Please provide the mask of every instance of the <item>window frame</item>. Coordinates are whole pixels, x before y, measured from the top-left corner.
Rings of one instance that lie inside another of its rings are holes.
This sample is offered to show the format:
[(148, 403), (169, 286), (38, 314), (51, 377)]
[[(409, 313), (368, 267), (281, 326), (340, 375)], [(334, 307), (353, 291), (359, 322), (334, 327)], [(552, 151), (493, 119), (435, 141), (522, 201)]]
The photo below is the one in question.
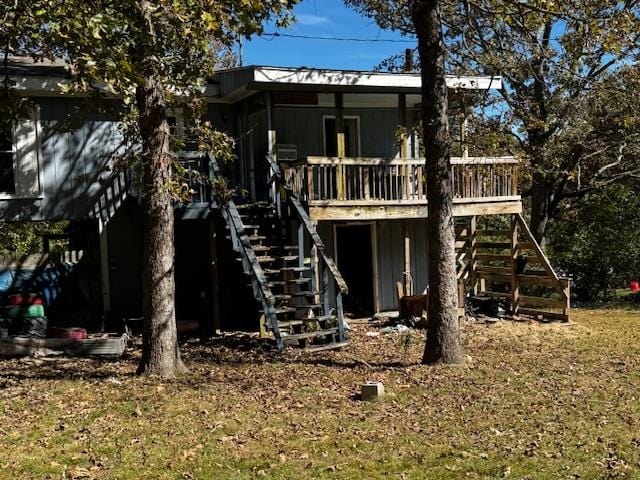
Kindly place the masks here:
[[(40, 108), (36, 105), (31, 111), (28, 117), (12, 123), (11, 129), (12, 145), (13, 170), (15, 193), (7, 192), (0, 192), (0, 200), (31, 199), (40, 199), (44, 198), (41, 134)], [(25, 192), (25, 190), (33, 188), (34, 184), (30, 185), (24, 182), (25, 177), (20, 174), (20, 167), (23, 162), (33, 161), (35, 160), (35, 188), (33, 192)], [(30, 144), (35, 143), (32, 151), (21, 152), (20, 147), (23, 144)], [(35, 159), (29, 157), (29, 155), (35, 155)]]
[[(361, 124), (360, 115), (343, 115), (343, 120), (355, 120), (356, 126), (356, 132), (355, 137), (357, 144), (356, 152), (355, 157), (361, 157)], [(327, 142), (326, 119), (336, 119), (336, 115), (330, 114), (322, 114), (323, 148), (324, 156), (327, 157)], [(353, 158), (353, 156), (349, 158)]]

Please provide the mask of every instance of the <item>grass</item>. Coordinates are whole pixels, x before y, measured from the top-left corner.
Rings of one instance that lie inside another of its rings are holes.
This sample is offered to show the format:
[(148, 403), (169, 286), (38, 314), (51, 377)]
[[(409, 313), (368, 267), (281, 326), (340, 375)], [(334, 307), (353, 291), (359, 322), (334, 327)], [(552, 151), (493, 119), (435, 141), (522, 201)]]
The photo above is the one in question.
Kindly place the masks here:
[[(423, 334), (366, 336), (367, 326), (356, 329), (351, 348), (310, 356), (291, 352), (281, 357), (259, 347), (217, 343), (184, 345), (184, 355), (192, 374), (169, 382), (134, 377), (136, 356), (119, 362), (98, 362), (90, 360), (55, 360), (38, 365), (20, 360), (0, 360), (0, 478), (197, 479), (310, 478), (424, 479), (487, 478), (545, 479), (568, 478), (640, 478), (640, 311), (575, 310), (572, 325), (502, 322), (494, 325), (465, 324), (463, 334), (468, 361), (464, 366), (421, 367), (418, 363), (423, 349)], [(387, 394), (381, 401), (368, 403), (357, 400), (358, 385), (367, 380), (383, 381)]]

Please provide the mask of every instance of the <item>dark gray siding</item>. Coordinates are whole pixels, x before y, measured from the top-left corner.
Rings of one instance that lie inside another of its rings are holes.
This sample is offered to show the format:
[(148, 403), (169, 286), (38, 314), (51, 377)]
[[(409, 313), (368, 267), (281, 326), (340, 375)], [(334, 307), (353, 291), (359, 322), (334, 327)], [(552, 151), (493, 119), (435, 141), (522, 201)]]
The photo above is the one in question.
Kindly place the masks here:
[[(428, 284), (428, 265), (426, 219), (417, 219), (413, 220), (388, 220), (374, 222), (377, 233), (375, 239), (377, 243), (374, 247), (378, 268), (378, 283), (376, 287), (380, 311), (397, 310), (396, 282), (403, 281), (404, 261), (404, 232), (406, 232), (410, 240), (411, 252), (411, 277), (413, 281), (414, 293), (421, 293)], [(319, 222), (317, 229), (319, 234), (325, 243), (330, 254), (335, 259), (333, 230), (335, 222)]]
[[(335, 110), (330, 108), (276, 107), (273, 113), (277, 144), (293, 144), (297, 146), (299, 158), (324, 155), (323, 134), (323, 115), (335, 115)], [(399, 124), (399, 113), (397, 109), (348, 108), (343, 111), (345, 116), (360, 116), (360, 134), (361, 156), (368, 157), (394, 157), (398, 150), (395, 144), (395, 133)]]
[[(41, 198), (33, 199), (16, 199), (0, 201), (0, 217), (4, 220), (81, 219), (89, 216), (109, 177), (109, 172), (105, 171), (115, 154), (124, 152), (123, 140), (115, 120), (93, 113), (86, 112), (81, 106), (80, 100), (60, 98), (41, 98), (36, 99), (40, 112), (40, 129), (38, 136), (41, 149), (40, 167), (42, 171), (43, 187)], [(74, 118), (74, 125), (67, 124), (69, 118)]]

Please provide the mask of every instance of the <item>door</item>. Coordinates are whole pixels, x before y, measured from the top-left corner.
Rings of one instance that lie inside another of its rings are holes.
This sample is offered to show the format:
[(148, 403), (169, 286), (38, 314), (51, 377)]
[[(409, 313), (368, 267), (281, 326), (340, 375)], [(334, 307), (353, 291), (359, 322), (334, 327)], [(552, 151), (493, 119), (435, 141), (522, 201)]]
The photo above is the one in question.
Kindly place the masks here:
[(336, 226), (336, 251), (338, 267), (349, 288), (349, 292), (344, 298), (344, 304), (345, 312), (356, 318), (372, 316), (374, 312), (374, 274), (371, 224)]
[[(360, 120), (358, 116), (344, 116), (345, 154), (346, 157), (355, 157), (360, 155), (360, 146), (359, 142), (360, 136)], [(325, 156), (330, 157), (337, 157), (337, 140), (336, 117), (327, 115), (323, 117), (324, 146)]]

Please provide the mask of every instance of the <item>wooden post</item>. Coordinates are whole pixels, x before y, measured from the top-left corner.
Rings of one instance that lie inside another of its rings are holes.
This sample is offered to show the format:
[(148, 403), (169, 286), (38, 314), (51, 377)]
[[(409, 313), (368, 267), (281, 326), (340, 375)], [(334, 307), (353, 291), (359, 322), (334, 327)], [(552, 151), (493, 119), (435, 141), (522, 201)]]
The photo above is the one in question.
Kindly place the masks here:
[(338, 291), (336, 298), (336, 305), (338, 325), (339, 338), (340, 342), (345, 340), (345, 333), (344, 316), (342, 296), (342, 292)]
[(345, 128), (344, 125), (344, 113), (343, 108), (344, 102), (342, 93), (336, 93), (335, 96), (336, 125), (337, 147), (337, 158), (344, 158), (346, 155)]
[[(313, 242), (310, 252), (311, 283), (311, 291), (318, 292), (319, 288), (320, 280), (318, 266), (319, 266), (318, 259), (318, 251), (317, 246)], [(320, 304), (320, 294), (314, 294), (314, 304)]]
[(407, 111), (406, 94), (398, 94), (399, 118), (400, 122), (400, 126), (402, 129), (401, 135), (400, 152), (400, 158), (404, 159), (409, 157), (408, 152)]
[[(273, 112), (271, 100), (271, 93), (267, 91), (265, 94), (265, 100), (267, 120), (267, 152), (274, 162), (278, 163), (276, 148), (276, 132), (273, 126)], [(278, 196), (279, 194), (277, 185), (275, 181), (271, 186), (271, 199), (277, 209), (278, 215), (281, 218), (280, 202)], [(269, 169), (269, 178), (272, 174), (271, 169)]]
[(247, 135), (246, 142), (248, 142), (248, 156), (249, 178), (249, 183), (250, 197), (251, 201), (256, 201), (256, 189), (255, 166), (254, 135), (253, 131), (249, 126), (248, 101), (245, 99), (243, 107), (243, 123), (245, 127)]
[(307, 188), (307, 201), (311, 201), (315, 199), (314, 186), (314, 169), (313, 165), (307, 165), (306, 170), (307, 178), (306, 176)]
[(563, 309), (563, 314), (564, 318), (563, 321), (568, 322), (570, 319), (570, 280), (567, 278), (560, 278), (560, 281), (563, 288), (563, 300), (565, 301), (565, 305)]
[(323, 314), (327, 317), (330, 313), (331, 308), (329, 298), (329, 272), (327, 267), (322, 263), (323, 268), (322, 277), (322, 285), (323, 307)]
[(518, 223), (516, 217), (512, 216), (510, 236), (511, 236), (511, 281), (512, 303), (512, 312), (515, 317), (519, 314), (519, 291), (518, 274), (519, 276), (517, 261), (519, 253), (518, 244)]
[(209, 327), (205, 331), (206, 334), (218, 334), (221, 329), (220, 309), (219, 286), (219, 277), (217, 253), (217, 236), (215, 226), (215, 222), (213, 219), (209, 219), (209, 233), (210, 255), (211, 290), (211, 312), (213, 319), (213, 333)]
[(110, 283), (108, 236), (107, 223), (100, 218), (98, 220), (99, 245), (100, 255), (100, 264), (103, 313), (105, 316), (109, 313), (111, 308)]
[(404, 268), (403, 272), (404, 282), (404, 287), (406, 295), (413, 295), (413, 291), (411, 279), (411, 247), (409, 234), (408, 229), (406, 222), (403, 223), (404, 251)]
[(304, 226), (301, 221), (298, 227), (298, 266), (303, 269), (304, 265), (304, 259), (305, 261), (304, 252)]
[(461, 154), (464, 159), (468, 159), (469, 151), (467, 142), (468, 122), (468, 116), (465, 108), (461, 122), (460, 127)]
[(469, 258), (470, 279), (472, 290), (474, 295), (478, 295), (477, 260), (477, 255), (478, 251), (477, 242), (477, 217), (472, 215), (470, 222), (470, 229), (469, 233), (470, 237), (470, 260)]

